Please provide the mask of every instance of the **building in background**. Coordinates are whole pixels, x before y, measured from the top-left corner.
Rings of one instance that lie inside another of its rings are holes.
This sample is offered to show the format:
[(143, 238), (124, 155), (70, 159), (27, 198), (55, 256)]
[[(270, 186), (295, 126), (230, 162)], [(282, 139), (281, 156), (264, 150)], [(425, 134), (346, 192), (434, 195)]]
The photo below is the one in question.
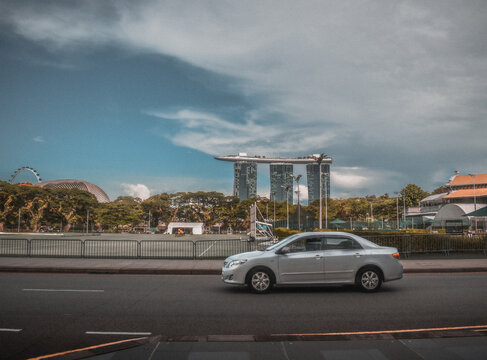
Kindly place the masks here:
[(277, 164), (273, 163), (275, 164), (270, 164), (270, 201), (283, 202), (287, 200), (292, 204), (293, 200), (293, 180), (291, 176), (290, 176), (293, 172), (293, 165), (291, 164), (281, 163)]
[[(319, 172), (318, 162), (321, 161), (322, 167), (326, 172), (323, 176), (325, 180), (322, 187), (327, 189), (327, 195), (330, 196), (330, 166), (332, 162), (332, 158), (323, 154), (315, 154), (304, 157), (290, 158), (286, 158), (259, 156), (249, 156), (245, 153), (240, 153), (237, 155), (231, 155), (215, 157), (216, 160), (234, 162), (234, 195), (243, 200), (256, 195), (257, 193), (257, 163), (264, 163), (270, 164), (270, 192), (272, 201), (276, 195), (276, 201), (286, 201), (286, 190), (281, 187), (290, 185), (293, 190), (293, 185), (290, 175), (293, 171), (293, 164), (301, 164), (305, 165), (314, 164)], [(312, 180), (313, 184), (319, 188), (319, 173), (318, 173)], [(293, 191), (287, 191), (291, 204), (293, 199)], [(317, 188), (313, 194), (319, 199), (319, 191)], [(310, 184), (310, 178), (308, 178), (308, 187)], [(325, 194), (323, 191), (323, 199)]]
[[(316, 200), (320, 198), (320, 173), (319, 164), (316, 163), (312, 164), (307, 164), (306, 166), (308, 189), (308, 203), (312, 203), (315, 199)], [(321, 166), (321, 193), (322, 199), (329, 197), (330, 191), (330, 164), (322, 163)]]
[(81, 180), (71, 179), (58, 180), (42, 181), (38, 172), (33, 168), (29, 166), (22, 166), (15, 171), (10, 178), (8, 182), (12, 184), (16, 183), (15, 180), (19, 175), (24, 173), (31, 174), (35, 179), (37, 183), (36, 184), (22, 182), (24, 186), (27, 185), (45, 188), (66, 189), (76, 189), (88, 192), (94, 195), (99, 203), (103, 203), (110, 202), (109, 198), (105, 191), (98, 186), (89, 182)]
[(94, 195), (98, 201), (98, 202), (103, 203), (110, 202), (108, 195), (101, 188), (94, 184), (82, 180), (68, 179), (63, 180), (54, 180), (41, 182), (35, 185), (44, 188), (70, 189), (77, 189), (88, 192)]
[(253, 162), (235, 162), (234, 167), (234, 182), (233, 195), (239, 197), (240, 200), (244, 200), (248, 198), (256, 196), (257, 192), (257, 163)]
[(487, 207), (487, 174), (476, 174), (460, 175), (457, 171), (455, 174), (446, 184), (447, 192), (431, 195), (422, 200), (419, 207), (411, 207), (407, 209), (406, 217), (413, 227), (423, 225), (444, 229), (448, 232), (462, 232), (468, 229), (475, 231), (486, 231), (487, 227), (487, 217), (472, 216), (472, 213)]

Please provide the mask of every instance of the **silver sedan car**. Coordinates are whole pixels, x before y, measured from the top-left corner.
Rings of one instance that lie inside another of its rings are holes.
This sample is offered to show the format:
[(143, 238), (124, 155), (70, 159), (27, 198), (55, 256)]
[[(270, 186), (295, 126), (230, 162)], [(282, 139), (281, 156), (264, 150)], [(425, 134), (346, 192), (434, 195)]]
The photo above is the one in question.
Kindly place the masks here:
[(396, 248), (380, 246), (354, 234), (335, 232), (310, 232), (293, 235), (262, 251), (256, 251), (238, 254), (227, 258), (222, 269), (222, 279), (226, 284), (243, 285), (248, 285), (251, 290), (257, 293), (264, 293), (270, 290), (273, 286), (315, 284), (323, 285), (330, 284), (354, 284), (365, 292), (373, 292), (378, 290), (383, 282), (400, 279), (403, 275), (403, 267), (399, 260), (399, 254)]

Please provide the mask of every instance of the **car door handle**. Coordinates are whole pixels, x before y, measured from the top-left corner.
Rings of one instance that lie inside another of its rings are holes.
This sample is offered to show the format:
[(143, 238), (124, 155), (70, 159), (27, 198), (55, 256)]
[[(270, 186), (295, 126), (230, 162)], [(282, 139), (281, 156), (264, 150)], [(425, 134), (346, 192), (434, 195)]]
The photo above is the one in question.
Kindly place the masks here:
[(322, 258), (322, 256), (320, 255), (315, 255), (315, 259), (318, 260)]
[(360, 259), (361, 255), (360, 253), (356, 253), (355, 255), (358, 259), (359, 257)]

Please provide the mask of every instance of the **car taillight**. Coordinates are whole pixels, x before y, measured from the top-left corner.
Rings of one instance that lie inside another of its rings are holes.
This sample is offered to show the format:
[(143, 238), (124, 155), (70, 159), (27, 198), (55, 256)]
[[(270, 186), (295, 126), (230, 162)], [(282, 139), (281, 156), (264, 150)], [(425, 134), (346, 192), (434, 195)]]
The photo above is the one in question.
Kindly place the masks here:
[(397, 259), (400, 259), (400, 254), (398, 253), (393, 253), (392, 256)]

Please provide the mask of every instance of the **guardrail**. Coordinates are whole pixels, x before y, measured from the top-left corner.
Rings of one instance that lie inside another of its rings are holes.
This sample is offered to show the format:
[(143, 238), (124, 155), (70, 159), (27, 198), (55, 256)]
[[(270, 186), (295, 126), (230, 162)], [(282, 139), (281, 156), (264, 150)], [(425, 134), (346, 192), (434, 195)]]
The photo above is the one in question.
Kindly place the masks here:
[(238, 253), (264, 249), (271, 244), (264, 241), (251, 241), (236, 239), (201, 240), (98, 240), (88, 239), (84, 240), (78, 239), (45, 239), (0, 239), (0, 256), (53, 257), (82, 258), (116, 258), (139, 259), (223, 259), (231, 255)]
[[(55, 257), (90, 258), (119, 258), (142, 259), (223, 259), (233, 254), (263, 249), (270, 245), (270, 242), (258, 241), (250, 242), (246, 240), (234, 239), (192, 240), (129, 240), (73, 239), (45, 238), (43, 239), (0, 239), (0, 256)], [(369, 240), (381, 246), (389, 246), (397, 248), (401, 255), (406, 257), (413, 254), (430, 253), (441, 253), (448, 256), (452, 253), (465, 252), (477, 252), (487, 254), (487, 236), (419, 235), (380, 235), (376, 236), (363, 236)]]
[(408, 256), (412, 254), (431, 253), (442, 253), (447, 256), (451, 253), (476, 252), (487, 254), (487, 235), (475, 235), (471, 236), (457, 235), (438, 235), (434, 234), (414, 235), (390, 235), (362, 236), (365, 238), (381, 246), (388, 246), (397, 248), (401, 255)]

